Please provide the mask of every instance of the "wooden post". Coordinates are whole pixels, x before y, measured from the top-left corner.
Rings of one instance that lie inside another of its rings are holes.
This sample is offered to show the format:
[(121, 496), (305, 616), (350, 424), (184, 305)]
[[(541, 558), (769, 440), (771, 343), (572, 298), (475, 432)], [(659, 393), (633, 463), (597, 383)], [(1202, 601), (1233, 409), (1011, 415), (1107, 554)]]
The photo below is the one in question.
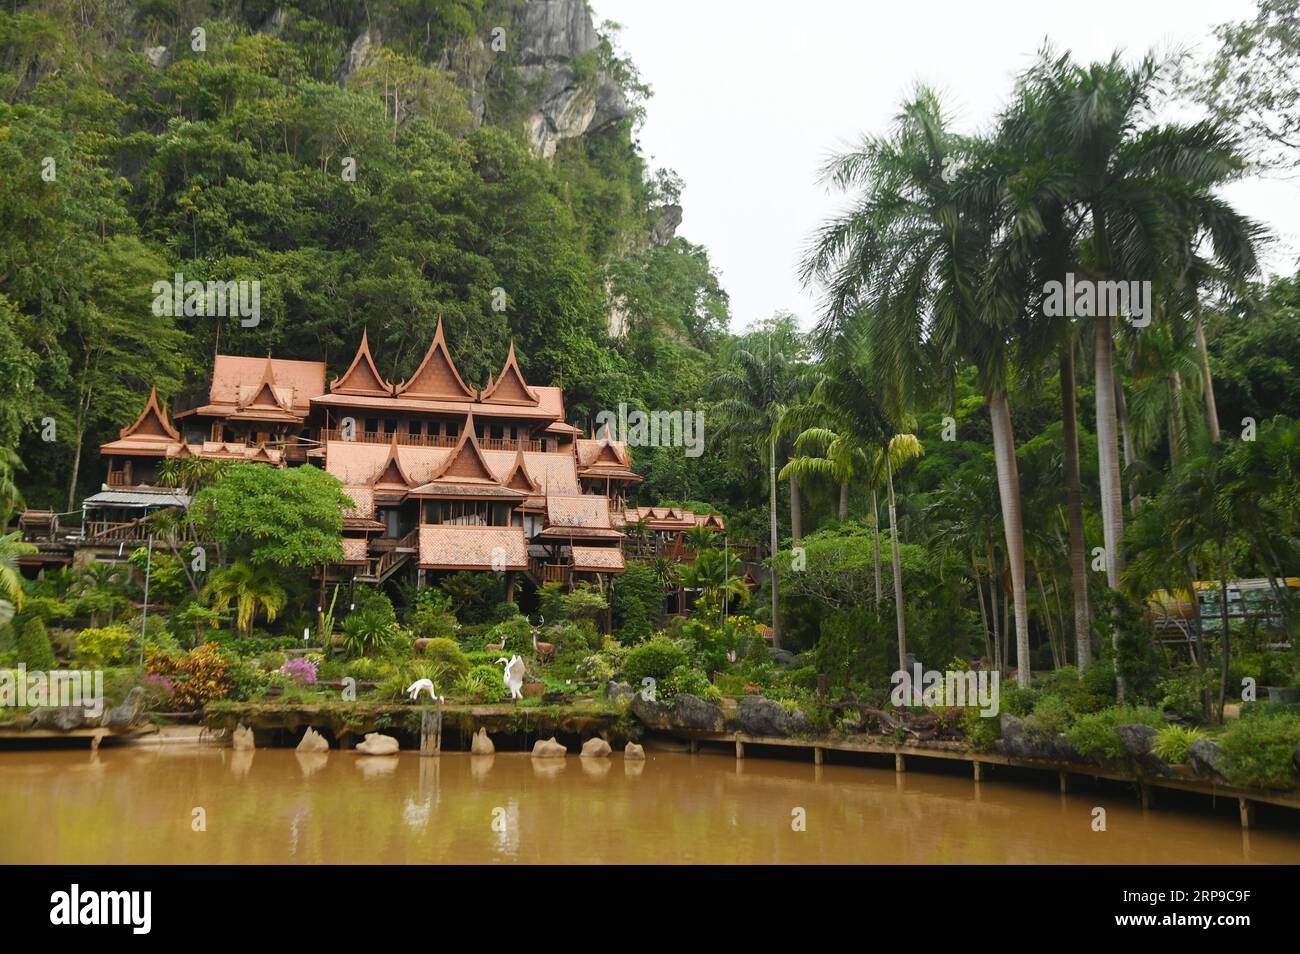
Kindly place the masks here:
[(1067, 794), (1069, 790), (1069, 776), (1067, 772), (1063, 770), (1059, 772), (1059, 789), (1061, 794)]
[(690, 739), (688, 742), (688, 748), (689, 754), (697, 754), (698, 750), (698, 741), (694, 739)]
[(103, 737), (103, 733), (95, 733), (91, 739), (91, 752), (96, 754)]
[(1143, 810), (1149, 810), (1152, 806), (1152, 792), (1151, 787), (1144, 782), (1139, 782), (1140, 799)]
[(744, 742), (740, 738), (738, 733), (735, 738), (735, 742), (736, 756), (737, 760), (743, 760), (745, 756)]
[(824, 748), (815, 745), (814, 750), (814, 761), (815, 765), (820, 766), (824, 763)]
[(1241, 828), (1248, 829), (1254, 827), (1255, 817), (1255, 802), (1243, 797), (1239, 799), (1239, 809)]
[(906, 771), (904, 756), (900, 753), (896, 753), (895, 762), (895, 766), (896, 772), (901, 773)]
[(436, 713), (431, 713), (428, 707), (424, 707), (422, 714), (420, 752), (421, 756), (440, 756), (442, 727), (442, 710), (441, 699), (437, 699), (436, 704)]
[(983, 764), (977, 760), (973, 762), (973, 777), (975, 782), (982, 782), (983, 770)]

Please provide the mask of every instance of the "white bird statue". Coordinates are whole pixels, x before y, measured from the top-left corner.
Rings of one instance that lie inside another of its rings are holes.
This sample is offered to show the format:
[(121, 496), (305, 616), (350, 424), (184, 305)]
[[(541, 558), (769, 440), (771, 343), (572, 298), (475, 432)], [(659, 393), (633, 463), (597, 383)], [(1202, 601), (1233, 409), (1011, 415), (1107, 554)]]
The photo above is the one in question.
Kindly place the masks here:
[(427, 690), (429, 695), (433, 701), (444, 701), (446, 700), (436, 694), (436, 689), (433, 682), (427, 678), (423, 678), (418, 680), (408, 687), (406, 691), (412, 701), (417, 701), (421, 691)]
[(504, 657), (498, 658), (497, 663), (506, 663), (503, 675), (503, 683), (510, 691), (512, 700), (522, 698), (522, 686), (525, 673), (525, 663), (519, 655), (514, 655), (508, 660)]

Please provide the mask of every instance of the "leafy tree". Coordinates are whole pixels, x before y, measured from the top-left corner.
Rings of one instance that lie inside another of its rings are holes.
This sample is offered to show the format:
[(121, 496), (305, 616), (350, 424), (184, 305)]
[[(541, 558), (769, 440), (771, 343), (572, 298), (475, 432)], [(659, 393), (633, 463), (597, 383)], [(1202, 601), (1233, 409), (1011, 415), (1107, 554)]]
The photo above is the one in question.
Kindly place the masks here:
[(343, 510), (352, 506), (351, 500), (341, 491), (338, 479), (315, 467), (277, 468), (260, 464), (236, 463), (225, 470), (218, 481), (200, 491), (191, 504), (196, 523), (220, 543), (229, 559), (246, 560), (253, 565), (306, 568), (342, 560), (341, 539)]
[(280, 573), (274, 565), (253, 563), (241, 558), (228, 567), (214, 570), (204, 592), (212, 609), (218, 612), (226, 612), (233, 602), (236, 610), (236, 627), (243, 636), (251, 633), (253, 623), (259, 614), (265, 616), (268, 623), (273, 623), (288, 602), (287, 593), (279, 581)]

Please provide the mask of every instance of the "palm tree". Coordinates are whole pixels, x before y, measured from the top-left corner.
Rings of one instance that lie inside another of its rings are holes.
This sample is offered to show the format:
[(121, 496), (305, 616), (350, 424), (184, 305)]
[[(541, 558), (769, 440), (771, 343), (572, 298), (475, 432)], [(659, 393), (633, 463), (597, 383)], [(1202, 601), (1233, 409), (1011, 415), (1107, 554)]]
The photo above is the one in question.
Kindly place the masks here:
[(683, 588), (699, 592), (697, 604), (705, 615), (710, 616), (717, 614), (720, 618), (727, 601), (735, 599), (743, 603), (749, 599), (749, 591), (743, 580), (743, 566), (739, 560), (716, 549), (699, 550), (694, 561), (681, 567), (678, 575)]
[(279, 583), (280, 573), (274, 566), (256, 565), (240, 559), (227, 568), (214, 571), (204, 591), (211, 608), (219, 612), (226, 612), (233, 602), (236, 608), (236, 628), (242, 635), (250, 634), (255, 617), (261, 612), (270, 623), (274, 621), (287, 602), (287, 592)]
[(851, 435), (838, 433), (828, 428), (814, 427), (803, 430), (795, 440), (796, 456), (789, 461), (780, 473), (781, 480), (793, 475), (805, 484), (818, 479), (828, 479), (838, 484), (839, 492), (837, 516), (840, 521), (847, 520), (850, 482), (858, 475), (868, 471), (870, 463), (866, 450), (857, 443)]
[(7, 623), (14, 617), (15, 611), (22, 608), (24, 601), (24, 595), (18, 559), (21, 555), (36, 552), (37, 548), (33, 545), (21, 541), (19, 532), (15, 531), (0, 536), (0, 625)]
[(0, 447), (0, 530), (7, 526), (9, 519), (16, 510), (23, 505), (23, 498), (16, 482), (16, 472), (23, 469), (22, 463), (16, 452), (8, 448)]
[(898, 646), (899, 670), (905, 671), (907, 652), (900, 542), (893, 475), (908, 461), (923, 456), (924, 450), (918, 439), (913, 434), (905, 433), (892, 436), (887, 446), (879, 456), (883, 463), (888, 491), (888, 508), (890, 523), (891, 552)]
[[(730, 365), (721, 372), (714, 385), (721, 398), (712, 408), (723, 435), (734, 446), (756, 451), (768, 459), (771, 563), (771, 610), (774, 647), (780, 648), (779, 590), (775, 557), (779, 549), (777, 501), (777, 450), (784, 430), (790, 426), (784, 421), (787, 410), (798, 401), (805, 383), (800, 363), (801, 355), (792, 348), (794, 335), (782, 334), (783, 341), (774, 345), (772, 335), (760, 332), (747, 337), (732, 355)], [(797, 494), (797, 486), (791, 483), (792, 494)]]
[[(1150, 118), (1160, 86), (1170, 68), (1149, 55), (1129, 69), (1117, 57), (1085, 67), (1046, 51), (1022, 79), (1018, 92), (1033, 107), (1027, 111), (1043, 155), (1054, 158), (1052, 191), (1067, 211), (1063, 218), (1087, 228), (1073, 269), (1097, 280), (1168, 280), (1178, 269), (1176, 262), (1190, 236), (1209, 238), (1214, 262), (1227, 273), (1244, 276), (1255, 271), (1255, 242), (1261, 230), (1218, 197), (1217, 189), (1243, 174), (1246, 167), (1236, 141), (1214, 122), (1157, 125)], [(1094, 318), (1094, 374), (1102, 515), (1108, 585), (1115, 589), (1123, 572), (1123, 515), (1112, 315)]]
[[(828, 291), (820, 331), (825, 336), (837, 335), (846, 325), (865, 320), (873, 367), (882, 375), (890, 418), (901, 421), (921, 390), (951, 382), (961, 361), (973, 363), (989, 407), (1015, 609), (1020, 683), (1028, 686), (1031, 677), (1024, 564), (1023, 529), (1007, 383), (1012, 324), (1024, 312), (1025, 284), (988, 286), (993, 245), (1004, 211), (1001, 207), (1007, 173), (996, 164), (997, 153), (986, 144), (951, 134), (935, 94), (922, 88), (905, 106), (888, 138), (868, 138), (861, 147), (832, 160), (823, 176), (841, 189), (862, 189), (857, 205), (823, 225), (803, 262), (804, 281), (820, 280)], [(967, 164), (958, 172), (953, 164), (963, 158)]]

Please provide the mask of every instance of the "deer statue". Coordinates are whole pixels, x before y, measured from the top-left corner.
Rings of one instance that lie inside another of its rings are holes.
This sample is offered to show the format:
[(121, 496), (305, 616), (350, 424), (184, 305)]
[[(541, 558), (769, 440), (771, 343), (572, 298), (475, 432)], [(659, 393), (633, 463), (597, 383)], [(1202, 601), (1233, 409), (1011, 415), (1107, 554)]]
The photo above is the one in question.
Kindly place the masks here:
[(535, 631), (532, 635), (532, 643), (534, 652), (537, 658), (542, 661), (554, 661), (555, 653), (555, 648), (553, 644), (545, 642), (538, 642)]

